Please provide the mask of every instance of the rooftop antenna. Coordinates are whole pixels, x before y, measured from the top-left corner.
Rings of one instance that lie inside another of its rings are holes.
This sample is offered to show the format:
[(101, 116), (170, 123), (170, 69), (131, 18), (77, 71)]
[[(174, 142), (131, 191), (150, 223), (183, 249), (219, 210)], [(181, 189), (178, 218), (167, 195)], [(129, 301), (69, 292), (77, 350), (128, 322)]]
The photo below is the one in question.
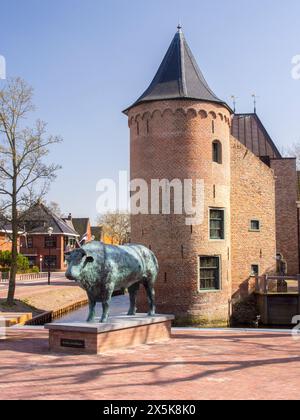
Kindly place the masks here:
[(233, 104), (234, 112), (235, 114), (236, 112), (236, 106), (237, 100), (238, 98), (234, 95), (232, 95), (231, 98)]
[(257, 111), (257, 100), (259, 97), (254, 93), (253, 92), (252, 96), (254, 104), (254, 112), (256, 115)]

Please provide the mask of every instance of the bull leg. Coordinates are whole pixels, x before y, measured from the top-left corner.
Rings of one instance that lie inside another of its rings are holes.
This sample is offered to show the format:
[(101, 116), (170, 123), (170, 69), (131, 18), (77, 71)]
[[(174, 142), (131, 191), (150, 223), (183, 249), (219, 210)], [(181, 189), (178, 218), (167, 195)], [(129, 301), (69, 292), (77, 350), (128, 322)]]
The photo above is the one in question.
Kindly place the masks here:
[(110, 300), (107, 301), (102, 303), (103, 311), (102, 317), (101, 319), (101, 323), (106, 323), (108, 320), (109, 316)]
[(143, 283), (143, 284), (145, 288), (149, 305), (149, 309), (148, 316), (155, 316), (156, 311), (155, 304), (155, 291), (153, 286), (148, 280), (144, 280)]
[(93, 300), (89, 298), (89, 313), (87, 321), (88, 323), (92, 323), (95, 319), (95, 314), (96, 302)]
[(136, 315), (137, 307), (136, 308), (137, 292), (138, 294), (140, 284), (138, 283), (137, 283), (133, 285), (128, 289), (130, 297), (130, 308), (128, 314), (128, 316), (134, 316)]
[(101, 323), (105, 323), (107, 322), (109, 317), (109, 313), (110, 305), (114, 289), (112, 289), (112, 290), (108, 292), (107, 299), (102, 302), (103, 312), (101, 320)]

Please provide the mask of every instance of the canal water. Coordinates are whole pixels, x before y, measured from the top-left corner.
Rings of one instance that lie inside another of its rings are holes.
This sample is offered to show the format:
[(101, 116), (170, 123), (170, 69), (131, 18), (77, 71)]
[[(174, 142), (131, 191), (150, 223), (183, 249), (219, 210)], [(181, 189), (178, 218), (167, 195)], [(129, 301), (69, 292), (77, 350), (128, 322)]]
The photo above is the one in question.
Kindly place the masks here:
[[(126, 315), (129, 309), (129, 295), (123, 296), (117, 296), (112, 299), (110, 310), (110, 315), (114, 316), (119, 315)], [(85, 322), (88, 316), (88, 305), (81, 308), (64, 316), (55, 322), (57, 323), (76, 322)], [(102, 311), (102, 305), (97, 303), (96, 312), (96, 318), (100, 318)]]
[[(110, 316), (123, 316), (127, 314), (129, 307), (129, 298), (128, 294), (123, 296), (117, 296), (112, 299), (110, 310)], [(75, 311), (70, 313), (55, 321), (55, 323), (81, 322), (85, 322), (88, 316), (88, 306), (85, 306)], [(285, 327), (281, 326), (277, 327), (276, 326), (270, 327), (262, 326), (255, 330), (275, 331), (280, 331), (292, 329), (292, 327)], [(97, 303), (96, 312), (96, 322), (99, 321), (102, 314), (102, 305)], [(243, 326), (239, 328), (234, 328), (232, 329), (247, 331), (245, 330), (253, 331), (256, 329)], [(196, 327), (195, 330), (199, 330)]]

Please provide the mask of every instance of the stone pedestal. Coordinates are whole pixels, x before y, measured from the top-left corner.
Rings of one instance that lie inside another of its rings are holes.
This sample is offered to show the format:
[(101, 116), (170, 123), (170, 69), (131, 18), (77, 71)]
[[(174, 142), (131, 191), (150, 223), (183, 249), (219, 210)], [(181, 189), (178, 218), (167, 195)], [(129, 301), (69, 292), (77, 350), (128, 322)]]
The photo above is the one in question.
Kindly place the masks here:
[(45, 328), (49, 330), (49, 345), (50, 351), (69, 354), (100, 354), (111, 351), (128, 348), (140, 345), (168, 341), (171, 337), (171, 326), (174, 316), (168, 315), (158, 315), (151, 317), (142, 314), (134, 317), (122, 316), (115, 316), (110, 318), (108, 323), (103, 324), (97, 323), (55, 323), (46, 325)]

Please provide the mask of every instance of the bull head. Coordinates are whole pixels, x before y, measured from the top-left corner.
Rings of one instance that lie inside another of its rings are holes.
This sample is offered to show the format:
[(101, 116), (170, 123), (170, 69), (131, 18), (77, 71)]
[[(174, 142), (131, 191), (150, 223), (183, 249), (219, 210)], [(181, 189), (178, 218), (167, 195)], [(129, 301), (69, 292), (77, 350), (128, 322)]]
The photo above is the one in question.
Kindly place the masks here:
[(94, 262), (94, 258), (92, 256), (88, 255), (86, 251), (82, 248), (78, 248), (80, 249), (75, 249), (74, 251), (68, 252), (65, 253), (65, 257), (66, 261), (68, 264), (68, 268), (66, 273), (66, 277), (71, 280), (76, 280), (79, 278), (81, 270), (85, 268), (89, 263), (93, 263)]

